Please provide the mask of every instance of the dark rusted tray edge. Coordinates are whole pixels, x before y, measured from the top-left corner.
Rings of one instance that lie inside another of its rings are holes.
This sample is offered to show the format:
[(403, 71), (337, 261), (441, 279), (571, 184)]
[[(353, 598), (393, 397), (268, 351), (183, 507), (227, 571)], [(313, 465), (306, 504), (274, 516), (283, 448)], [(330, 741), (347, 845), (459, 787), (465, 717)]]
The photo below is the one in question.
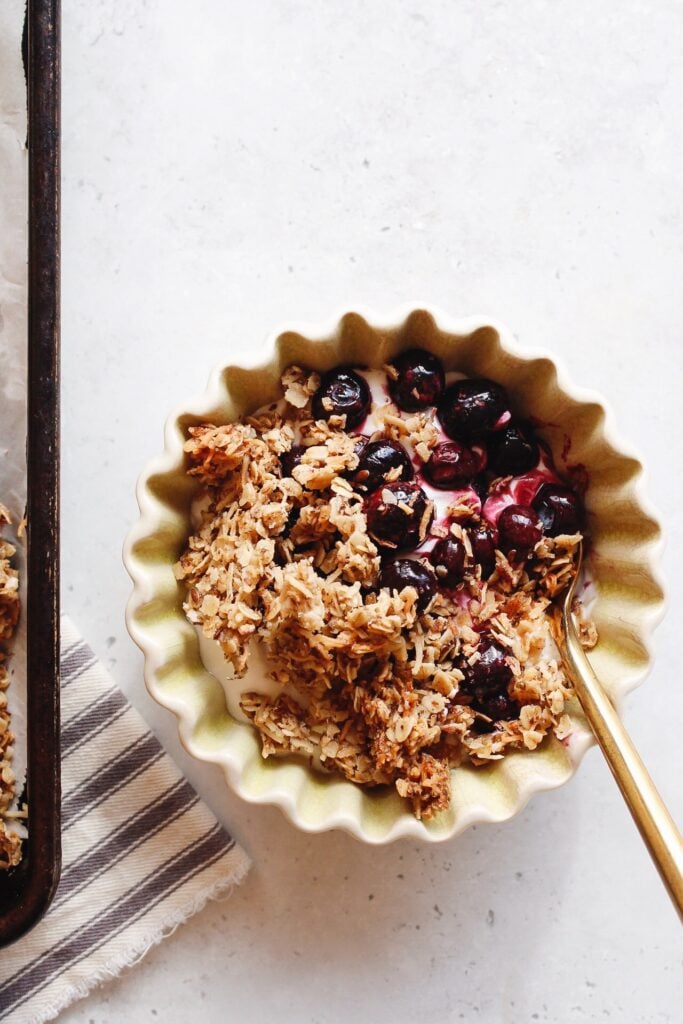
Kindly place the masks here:
[(30, 833), (26, 855), (0, 895), (0, 946), (15, 940), (31, 928), (47, 909), (59, 879), (61, 855), (60, 832), (59, 653), (59, 203), (60, 194), (59, 111), (60, 71), (59, 0), (28, 0), (28, 58), (27, 62), (29, 174), (28, 247), (28, 365), (27, 516), (28, 520), (27, 563), (28, 578), (27, 609), (28, 768), (27, 775)]

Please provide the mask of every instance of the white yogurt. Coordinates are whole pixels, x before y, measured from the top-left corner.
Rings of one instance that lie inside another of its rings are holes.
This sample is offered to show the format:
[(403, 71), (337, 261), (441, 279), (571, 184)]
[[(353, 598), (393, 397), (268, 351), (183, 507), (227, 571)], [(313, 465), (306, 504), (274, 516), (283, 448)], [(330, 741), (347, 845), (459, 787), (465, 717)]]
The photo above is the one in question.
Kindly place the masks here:
[(200, 626), (195, 626), (199, 641), (200, 656), (207, 671), (221, 683), (225, 693), (228, 710), (239, 721), (248, 722), (248, 718), (239, 706), (242, 693), (253, 692), (264, 694), (273, 699), (277, 697), (283, 692), (283, 688), (269, 676), (268, 664), (262, 643), (253, 640), (249, 646), (247, 671), (243, 677), (236, 678), (232, 666), (225, 657), (219, 643), (215, 640), (204, 635)]

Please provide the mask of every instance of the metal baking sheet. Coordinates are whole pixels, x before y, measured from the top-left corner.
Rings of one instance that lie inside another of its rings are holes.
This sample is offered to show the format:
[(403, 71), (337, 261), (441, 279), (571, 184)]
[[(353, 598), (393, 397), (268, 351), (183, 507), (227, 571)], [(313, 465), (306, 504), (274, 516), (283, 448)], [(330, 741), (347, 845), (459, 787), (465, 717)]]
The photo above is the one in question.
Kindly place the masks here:
[(59, 878), (60, 854), (59, 688), (59, 186), (59, 0), (28, 0), (24, 50), (28, 97), (28, 238), (27, 493), (26, 597), (23, 612), (26, 630), (27, 754), (26, 789), (29, 808), (28, 835), (22, 860), (16, 868), (0, 875), (0, 946), (14, 940), (31, 928), (47, 909)]

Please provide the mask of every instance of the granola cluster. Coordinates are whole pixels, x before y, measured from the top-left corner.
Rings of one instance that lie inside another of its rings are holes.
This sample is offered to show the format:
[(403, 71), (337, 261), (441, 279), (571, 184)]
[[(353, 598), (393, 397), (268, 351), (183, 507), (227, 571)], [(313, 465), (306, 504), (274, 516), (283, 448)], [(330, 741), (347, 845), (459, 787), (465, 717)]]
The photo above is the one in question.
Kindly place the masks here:
[[(10, 564), (16, 549), (0, 535), (0, 871), (14, 866), (21, 860), (21, 839), (11, 827), (13, 813), (10, 809), (15, 799), (15, 778), (12, 766), (14, 736), (11, 727), (7, 698), (9, 679), (6, 663), (9, 653), (9, 647), (18, 621), (20, 608), (18, 572)], [(9, 512), (0, 503), (0, 527), (10, 522)]]
[[(259, 731), (264, 756), (299, 753), (363, 786), (393, 785), (418, 817), (429, 818), (449, 805), (451, 769), (465, 762), (483, 765), (516, 748), (535, 749), (551, 731), (561, 738), (571, 730), (564, 706), (571, 689), (554, 649), (552, 602), (571, 580), (579, 534), (544, 537), (525, 561), (510, 561), (500, 549), (487, 579), (475, 563), (454, 592), (439, 589), (424, 609), (413, 585), (397, 590), (378, 586), (382, 553), (368, 530), (364, 500), (349, 480), (358, 465), (358, 436), (346, 432), (344, 416), (314, 419), (310, 401), (319, 385), (318, 375), (292, 366), (282, 378), (284, 400), (238, 423), (192, 427), (185, 447), (189, 473), (204, 485), (196, 509), (196, 526), (174, 571), (186, 588), (185, 609), (188, 619), (219, 645), (238, 678), (245, 672), (252, 641), (263, 643), (272, 676), (282, 689), (275, 699), (255, 692), (242, 693), (241, 707)], [(511, 674), (509, 697), (520, 705), (518, 717), (494, 723), (475, 706), (463, 682), (479, 657), (482, 633), (503, 647)], [(422, 411), (406, 417), (388, 401), (377, 414), (378, 429), (372, 436), (407, 440), (424, 463), (440, 437), (431, 415)], [(463, 524), (477, 521), (477, 510), (463, 498), (454, 498), (447, 521), (433, 526), (433, 536), (452, 536), (470, 544)], [(289, 474), (283, 468), (295, 444), (304, 448)], [(587, 625), (586, 643), (596, 641)]]

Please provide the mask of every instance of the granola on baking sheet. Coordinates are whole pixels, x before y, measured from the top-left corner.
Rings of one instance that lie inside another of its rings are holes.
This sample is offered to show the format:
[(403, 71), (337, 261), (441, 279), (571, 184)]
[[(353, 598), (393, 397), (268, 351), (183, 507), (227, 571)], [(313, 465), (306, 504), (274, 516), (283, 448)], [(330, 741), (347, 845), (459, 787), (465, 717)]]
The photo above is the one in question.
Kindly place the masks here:
[[(0, 871), (14, 866), (21, 860), (21, 839), (11, 827), (11, 820), (15, 815), (11, 809), (15, 799), (15, 779), (12, 767), (12, 761), (14, 737), (12, 732), (7, 697), (9, 675), (6, 664), (20, 612), (19, 585), (18, 572), (10, 564), (16, 548), (0, 535)], [(10, 522), (9, 512), (0, 503), (0, 528)]]
[[(204, 635), (217, 643), (238, 679), (246, 671), (252, 642), (263, 644), (277, 695), (243, 691), (240, 706), (260, 733), (263, 755), (299, 754), (364, 786), (393, 785), (418, 817), (428, 818), (449, 805), (451, 770), (466, 762), (484, 765), (514, 749), (534, 750), (550, 732), (563, 739), (571, 731), (565, 705), (571, 691), (553, 641), (553, 601), (570, 582), (584, 521), (580, 496), (556, 473), (550, 453), (529, 424), (514, 417), (505, 390), (493, 382), (444, 374), (435, 356), (413, 349), (379, 372), (338, 368), (323, 375), (292, 366), (283, 375), (283, 399), (233, 424), (192, 426), (186, 445), (187, 472), (203, 484), (193, 532), (174, 572), (186, 589), (185, 612)], [(581, 632), (587, 646), (596, 643), (594, 627), (587, 620)]]

